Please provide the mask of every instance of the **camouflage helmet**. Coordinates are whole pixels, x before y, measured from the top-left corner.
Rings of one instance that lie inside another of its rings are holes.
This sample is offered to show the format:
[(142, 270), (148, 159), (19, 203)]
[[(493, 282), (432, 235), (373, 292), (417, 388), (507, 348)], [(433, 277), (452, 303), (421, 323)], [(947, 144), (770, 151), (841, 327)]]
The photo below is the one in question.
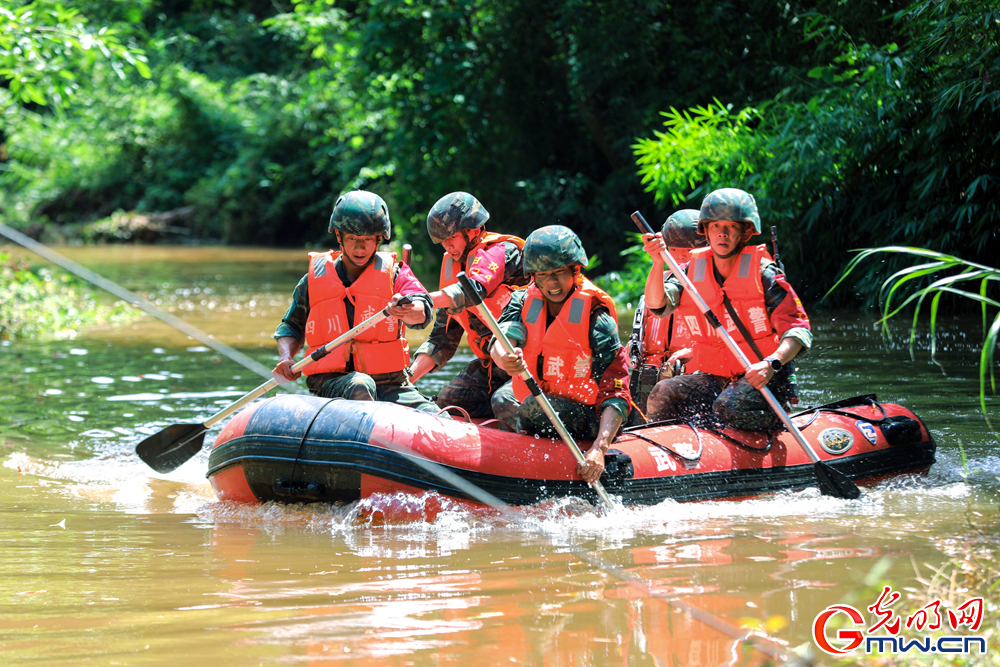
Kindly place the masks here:
[(699, 234), (699, 211), (694, 209), (684, 209), (676, 212), (667, 218), (662, 229), (662, 236), (667, 246), (674, 248), (695, 248), (705, 246), (707, 242), (703, 234)]
[(577, 265), (585, 266), (590, 262), (578, 236), (571, 230), (564, 226), (558, 225), (550, 225), (535, 230), (527, 237), (523, 250), (523, 268), (525, 275), (543, 271), (553, 271), (569, 265)]
[(742, 190), (733, 188), (723, 188), (712, 192), (704, 198), (700, 211), (698, 225), (698, 234), (705, 234), (705, 225), (709, 222), (723, 220), (748, 223), (752, 224), (755, 234), (761, 233), (761, 221), (756, 203), (752, 195)]
[(379, 196), (373, 193), (361, 190), (356, 190), (344, 194), (340, 196), (334, 206), (329, 225), (329, 232), (333, 233), (335, 229), (343, 233), (361, 236), (382, 236), (387, 241), (391, 236), (391, 224), (387, 207), (383, 199)]
[(427, 226), (428, 232), (434, 243), (440, 243), (457, 232), (466, 229), (477, 229), (481, 227), (488, 221), (490, 214), (475, 197), (468, 193), (459, 191), (448, 194), (438, 200), (433, 206), (427, 216)]

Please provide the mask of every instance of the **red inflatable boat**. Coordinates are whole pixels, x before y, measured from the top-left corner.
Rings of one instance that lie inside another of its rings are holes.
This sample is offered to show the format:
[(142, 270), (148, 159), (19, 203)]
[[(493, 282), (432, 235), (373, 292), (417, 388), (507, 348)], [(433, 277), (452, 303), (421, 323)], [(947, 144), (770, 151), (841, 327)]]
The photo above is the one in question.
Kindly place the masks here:
[[(365, 402), (284, 394), (248, 407), (231, 419), (217, 438), (209, 459), (208, 477), (219, 499), (244, 502), (281, 501), (353, 501), (380, 492), (436, 493), (470, 500), (469, 483), (510, 505), (530, 504), (554, 497), (579, 496), (596, 503), (596, 493), (575, 474), (576, 461), (562, 441), (525, 435), (456, 419), (446, 419), (389, 403)], [(706, 424), (664, 423), (627, 428), (613, 443), (602, 482), (607, 492), (627, 505), (654, 504), (669, 498), (684, 501), (745, 497), (816, 486), (815, 468), (790, 433), (744, 432)], [(879, 403), (872, 394), (808, 409), (793, 415), (793, 421), (822, 460), (858, 483), (906, 473), (924, 472), (934, 463), (935, 446), (925, 426), (913, 413), (898, 405)]]

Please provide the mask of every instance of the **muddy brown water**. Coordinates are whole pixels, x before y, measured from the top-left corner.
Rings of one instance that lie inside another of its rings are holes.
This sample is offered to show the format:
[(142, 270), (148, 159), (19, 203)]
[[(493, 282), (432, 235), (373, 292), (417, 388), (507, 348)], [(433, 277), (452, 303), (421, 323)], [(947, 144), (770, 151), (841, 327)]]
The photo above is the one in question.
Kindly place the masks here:
[[(904, 595), (894, 609), (904, 615), (921, 606), (922, 579), (950, 559), (976, 528), (996, 532), (999, 457), (978, 405), (978, 322), (944, 321), (938, 344), (947, 375), (929, 361), (925, 338), (918, 341), (916, 362), (900, 344), (885, 344), (866, 313), (815, 314), (816, 347), (798, 374), (805, 404), (817, 404), (867, 392), (911, 408), (925, 421), (938, 445), (938, 461), (928, 475), (893, 479), (868, 489), (860, 501), (821, 497), (814, 489), (739, 502), (674, 503), (602, 513), (577, 502), (556, 502), (499, 513), (476, 510), (436, 497), (382, 497), (347, 505), (239, 505), (217, 502), (205, 477), (207, 449), (173, 473), (157, 475), (133, 455), (136, 442), (172, 423), (202, 421), (261, 382), (259, 377), (155, 320), (83, 331), (65, 340), (2, 341), (0, 349), (0, 655), (6, 665), (231, 665), (312, 664), (379, 665), (679, 665), (762, 664), (770, 658), (739, 637), (752, 628), (788, 648), (812, 649), (812, 620), (829, 605), (851, 599), (859, 608), (873, 603), (885, 582)], [(304, 252), (265, 249), (104, 247), (60, 250), (75, 260), (155, 302), (270, 367), (277, 359), (271, 335), (305, 266)], [(418, 385), (430, 395), (470, 357), (466, 350), (443, 370)]]

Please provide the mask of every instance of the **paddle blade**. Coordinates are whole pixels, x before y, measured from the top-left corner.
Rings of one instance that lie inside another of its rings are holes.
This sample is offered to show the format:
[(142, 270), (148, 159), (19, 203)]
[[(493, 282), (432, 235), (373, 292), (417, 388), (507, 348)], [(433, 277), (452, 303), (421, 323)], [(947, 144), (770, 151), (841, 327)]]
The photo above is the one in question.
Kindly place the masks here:
[(165, 473), (173, 471), (197, 453), (201, 449), (207, 429), (204, 424), (174, 424), (145, 439), (136, 446), (136, 454), (156, 472)]
[(818, 480), (820, 492), (824, 495), (832, 496), (847, 499), (855, 499), (860, 497), (861, 492), (857, 485), (852, 481), (843, 473), (822, 462), (816, 462), (814, 466)]

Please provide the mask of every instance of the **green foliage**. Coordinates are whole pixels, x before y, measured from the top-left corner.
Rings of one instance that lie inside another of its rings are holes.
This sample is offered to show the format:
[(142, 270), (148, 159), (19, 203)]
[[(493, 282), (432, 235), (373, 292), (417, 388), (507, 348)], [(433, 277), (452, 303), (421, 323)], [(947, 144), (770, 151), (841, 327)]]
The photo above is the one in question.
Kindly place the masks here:
[[(997, 390), (994, 355), (1000, 336), (1000, 301), (989, 296), (1000, 283), (1000, 269), (970, 262), (948, 254), (913, 247), (884, 247), (863, 250), (852, 259), (837, 282), (830, 289), (830, 293), (838, 286), (864, 261), (882, 253), (909, 255), (927, 261), (895, 272), (883, 282), (878, 297), (882, 307), (882, 317), (879, 321), (886, 336), (890, 335), (888, 321), (909, 306), (913, 307), (910, 342), (910, 351), (912, 356), (920, 314), (926, 300), (930, 298), (930, 313), (931, 355), (933, 360), (936, 351), (935, 338), (936, 323), (942, 297), (948, 295), (977, 302), (981, 308), (984, 340), (980, 356), (980, 401), (982, 411), (991, 429), (993, 428), (986, 407), (986, 393), (987, 377), (993, 393)], [(908, 295), (897, 303), (892, 300), (900, 294)], [(970, 291), (962, 288), (970, 283), (977, 291)]]
[[(874, 23), (852, 22), (842, 6), (829, 7), (833, 14), (801, 13), (806, 43), (814, 45), (819, 64), (803, 68), (775, 98), (736, 112), (702, 108), (669, 114), (665, 131), (634, 145), (644, 183), (660, 202), (669, 197), (676, 206), (718, 187), (742, 187), (756, 194), (765, 226), (776, 225), (781, 233), (783, 256), (800, 294), (819, 297), (829, 286), (852, 248), (891, 245), (920, 245), (951, 254), (971, 252), (974, 261), (988, 261), (1000, 254), (1000, 210), (995, 191), (1000, 170), (994, 147), (1000, 135), (1000, 97), (995, 83), (1000, 77), (1000, 3), (916, 2)], [(872, 294), (873, 276), (854, 275), (858, 292)], [(691, 157), (707, 156), (705, 165), (693, 165)]]
[[(124, 85), (107, 67), (95, 66), (92, 78), (96, 88), (81, 91), (73, 108), (63, 115), (23, 114), (10, 129), (6, 148), (10, 157), (0, 178), (6, 186), (0, 202), (22, 225), (34, 219), (70, 224), (86, 218), (104, 218), (116, 210), (166, 211), (193, 204), (193, 231), (203, 238), (225, 239), (238, 243), (273, 243), (298, 238), (332, 201), (331, 174), (316, 173), (317, 154), (309, 145), (326, 110), (294, 80), (259, 72), (243, 73), (235, 66), (243, 64), (251, 70), (275, 68), (275, 60), (296, 64), (297, 50), (285, 48), (255, 22), (209, 15), (203, 25), (191, 19), (189, 29), (209, 33), (211, 27), (226, 37), (205, 43), (207, 52), (187, 53), (186, 49), (198, 41), (181, 32), (147, 38), (157, 82), (155, 86)], [(234, 58), (219, 68), (210, 57), (215, 51), (224, 54), (239, 41), (250, 42), (242, 48), (258, 47), (253, 58)], [(229, 81), (219, 82), (193, 68), (235, 76)], [(190, 56), (187, 64), (176, 61), (177, 51)]]
[(72, 337), (80, 327), (112, 322), (119, 323), (127, 321), (136, 315), (134, 309), (120, 301), (110, 306), (99, 301), (83, 281), (69, 274), (46, 267), (29, 268), (13, 261), (9, 253), (0, 251), (0, 290), (5, 296), (0, 302), (0, 339), (42, 336)]
[[(397, 234), (431, 263), (440, 256), (423, 229), (428, 207), (447, 191), (470, 190), (492, 211), (491, 228), (523, 235), (546, 223), (571, 226), (606, 269), (627, 274), (628, 213), (638, 208), (660, 221), (676, 206), (697, 206), (703, 193), (720, 186), (742, 187), (757, 194), (765, 226), (778, 225), (788, 272), (803, 297), (823, 294), (853, 247), (919, 244), (952, 254), (973, 247), (975, 262), (998, 254), (994, 139), (1000, 135), (997, 93), (996, 11), (998, 2), (869, 2), (775, 3), (771, 0), (736, 3), (610, 3), (593, 0), (363, 0), (346, 4), (323, 0), (163, 3), (146, 0), (36, 0), (2, 14), (0, 63), (21, 101), (5, 115), (0, 154), (0, 207), (12, 223), (69, 223), (104, 218), (116, 210), (147, 212), (193, 206), (193, 235), (235, 243), (324, 244), (326, 219), (338, 194), (349, 189), (370, 188), (387, 200)], [(45, 99), (75, 102), (60, 114), (38, 105), (29, 85)], [(30, 48), (7, 48), (19, 39)]]
[(126, 79), (125, 66), (133, 68), (143, 77), (149, 78), (151, 73), (142, 51), (121, 43), (119, 31), (114, 27), (92, 27), (78, 9), (47, 0), (35, 0), (12, 8), (0, 7), (0, 81), (7, 82), (0, 90), (0, 107), (15, 103), (64, 107), (79, 89), (81, 73), (88, 71), (100, 60), (104, 60), (121, 79)]
[(734, 114), (716, 99), (714, 104), (680, 112), (673, 108), (661, 114), (667, 119), (662, 123), (667, 130), (654, 132), (655, 139), (640, 139), (633, 147), (642, 182), (653, 195), (657, 204), (678, 207), (686, 201), (697, 202), (710, 191), (706, 187), (709, 183), (745, 182), (760, 166), (749, 161), (759, 140), (752, 129), (760, 120), (760, 113), (751, 107)]
[(648, 274), (652, 267), (652, 258), (644, 251), (641, 234), (633, 232), (627, 235), (631, 243), (620, 253), (624, 260), (622, 269), (614, 271), (609, 271), (595, 280), (598, 285), (612, 296), (620, 307), (624, 309), (631, 309), (638, 305), (639, 300), (643, 295)]

